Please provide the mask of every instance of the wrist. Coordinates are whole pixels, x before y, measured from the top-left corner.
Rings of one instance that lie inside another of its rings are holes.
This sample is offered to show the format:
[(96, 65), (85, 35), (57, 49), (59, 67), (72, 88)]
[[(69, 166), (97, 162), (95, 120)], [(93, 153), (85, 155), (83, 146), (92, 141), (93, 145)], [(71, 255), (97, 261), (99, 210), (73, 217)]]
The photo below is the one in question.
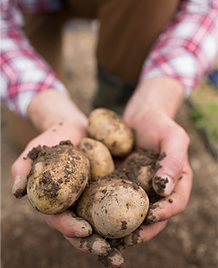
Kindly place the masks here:
[(35, 96), (35, 97), (30, 103), (27, 110), (27, 115), (29, 119), (33, 125), (38, 131), (42, 132), (50, 128), (55, 125), (66, 122), (73, 124), (77, 127), (84, 131), (87, 127), (87, 118), (79, 109), (71, 99), (70, 97), (54, 89), (49, 89), (49, 90), (41, 92)]
[(173, 78), (167, 77), (157, 77), (151, 78), (146, 80), (140, 81), (133, 95), (127, 104), (126, 108), (124, 112), (124, 119), (130, 126), (134, 128), (134, 124), (142, 117), (146, 114), (151, 112), (154, 113), (160, 113), (165, 114), (171, 118), (174, 118), (177, 112), (183, 101), (184, 97), (184, 89), (181, 83)]

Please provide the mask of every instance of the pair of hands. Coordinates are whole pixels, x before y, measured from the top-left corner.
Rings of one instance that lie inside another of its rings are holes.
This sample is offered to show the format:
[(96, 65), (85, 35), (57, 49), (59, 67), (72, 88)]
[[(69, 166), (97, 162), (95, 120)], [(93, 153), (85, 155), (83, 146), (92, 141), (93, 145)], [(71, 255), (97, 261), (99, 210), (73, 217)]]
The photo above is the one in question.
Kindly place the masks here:
[[(159, 163), (162, 167), (157, 171), (156, 176), (166, 179), (167, 177), (168, 181), (163, 192), (159, 190), (159, 185), (154, 179), (153, 184), (155, 191), (164, 197), (170, 196), (171, 201), (170, 203), (167, 197), (158, 202), (155, 207), (146, 218), (153, 223), (147, 226), (141, 225), (138, 230), (124, 238), (124, 244), (129, 245), (146, 242), (156, 235), (165, 228), (168, 219), (184, 210), (188, 202), (192, 185), (192, 172), (188, 162), (188, 155), (189, 137), (181, 127), (175, 123), (173, 119), (182, 101), (183, 95), (183, 89), (176, 81), (166, 78), (159, 78), (146, 80), (140, 83), (134, 94), (130, 100), (124, 112), (124, 120), (135, 130), (136, 143), (136, 147), (146, 149), (151, 149), (160, 152), (166, 152), (166, 157)], [(35, 126), (42, 133), (28, 144), (24, 151), (12, 166), (11, 170), (14, 180), (13, 193), (20, 193), (24, 192), (26, 185), (26, 176), (30, 170), (32, 161), (29, 159), (24, 159), (32, 148), (40, 144), (50, 146), (56, 145), (62, 140), (70, 140), (76, 146), (82, 138), (86, 136), (87, 118), (83, 115), (69, 98), (54, 90), (40, 93), (30, 104), (28, 108), (28, 115)], [(112, 246), (103, 238), (92, 233), (92, 228), (87, 222), (76, 217), (72, 211), (66, 211), (57, 215), (42, 215), (45, 220), (50, 227), (61, 232), (68, 241), (76, 248), (86, 253), (91, 253), (107, 257), (101, 257), (102, 261), (106, 261), (115, 267), (119, 267), (123, 261), (122, 255), (118, 248)], [(45, 118), (44, 114), (50, 115)], [(75, 117), (71, 118), (74, 113)]]

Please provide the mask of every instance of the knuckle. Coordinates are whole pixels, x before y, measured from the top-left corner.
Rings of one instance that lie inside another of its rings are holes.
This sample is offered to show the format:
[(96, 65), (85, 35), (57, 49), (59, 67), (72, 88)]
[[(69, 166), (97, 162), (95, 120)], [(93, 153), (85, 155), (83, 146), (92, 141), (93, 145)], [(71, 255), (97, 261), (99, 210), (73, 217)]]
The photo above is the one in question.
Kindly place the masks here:
[(181, 174), (183, 170), (184, 165), (182, 161), (181, 161), (177, 158), (172, 156), (170, 159), (171, 164), (171, 168), (174, 174)]
[(174, 165), (174, 167), (175, 165), (177, 169), (180, 170), (183, 168), (183, 164), (182, 161), (181, 161), (177, 158), (176, 157), (172, 157), (172, 159), (171, 160)]

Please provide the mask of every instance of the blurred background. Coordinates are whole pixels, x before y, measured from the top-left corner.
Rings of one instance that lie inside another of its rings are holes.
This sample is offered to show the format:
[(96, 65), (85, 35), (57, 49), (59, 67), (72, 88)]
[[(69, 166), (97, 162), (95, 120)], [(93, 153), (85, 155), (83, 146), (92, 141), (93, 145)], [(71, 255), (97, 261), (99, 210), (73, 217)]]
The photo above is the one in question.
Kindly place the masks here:
[[(153, 239), (145, 244), (126, 248), (124, 254), (125, 261), (124, 268), (217, 268), (217, 138), (218, 92), (212, 79), (208, 77), (203, 79), (189, 99), (185, 101), (177, 116), (176, 120), (189, 134), (191, 141), (189, 152), (189, 160), (194, 173), (194, 182), (191, 196), (188, 206), (184, 212), (172, 218), (165, 229)], [(50, 229), (39, 214), (31, 206), (26, 197), (20, 200), (16, 200), (11, 191), (13, 181), (10, 172), (10, 167), (19, 155), (12, 144), (5, 120), (3, 110), (1, 118), (1, 268), (99, 268), (103, 267), (96, 256), (82, 253), (75, 249), (56, 231)], [(63, 60), (68, 86), (74, 100), (87, 115), (92, 108), (92, 99), (96, 89), (95, 72), (96, 63), (94, 55), (97, 38), (98, 26), (97, 22), (77, 21), (68, 24), (64, 30), (63, 41)]]

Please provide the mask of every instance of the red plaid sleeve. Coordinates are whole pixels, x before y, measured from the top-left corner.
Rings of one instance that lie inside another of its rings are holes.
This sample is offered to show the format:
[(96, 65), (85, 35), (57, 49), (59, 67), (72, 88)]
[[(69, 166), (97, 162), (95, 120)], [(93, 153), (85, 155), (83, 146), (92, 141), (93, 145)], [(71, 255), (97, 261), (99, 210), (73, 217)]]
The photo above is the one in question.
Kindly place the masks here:
[(39, 92), (53, 88), (68, 94), (66, 89), (62, 83), (58, 79), (55, 73), (51, 69), (49, 65), (40, 57), (32, 47), (21, 29), (21, 20), (18, 11), (12, 2), (3, 0), (2, 6), (1, 27), (1, 78), (1, 99), (2, 105), (8, 107), (9, 109), (23, 117), (26, 117), (27, 108), (30, 102), (34, 97)]
[(174, 18), (159, 37), (143, 67), (140, 79), (144, 79), (159, 76), (168, 76), (179, 80), (185, 88), (186, 97), (189, 96), (193, 89), (202, 77), (208, 73), (215, 59), (218, 52), (218, 24), (217, 20), (218, 16), (218, 7), (217, 0), (192, 0), (188, 1), (181, 1), (180, 10)]

